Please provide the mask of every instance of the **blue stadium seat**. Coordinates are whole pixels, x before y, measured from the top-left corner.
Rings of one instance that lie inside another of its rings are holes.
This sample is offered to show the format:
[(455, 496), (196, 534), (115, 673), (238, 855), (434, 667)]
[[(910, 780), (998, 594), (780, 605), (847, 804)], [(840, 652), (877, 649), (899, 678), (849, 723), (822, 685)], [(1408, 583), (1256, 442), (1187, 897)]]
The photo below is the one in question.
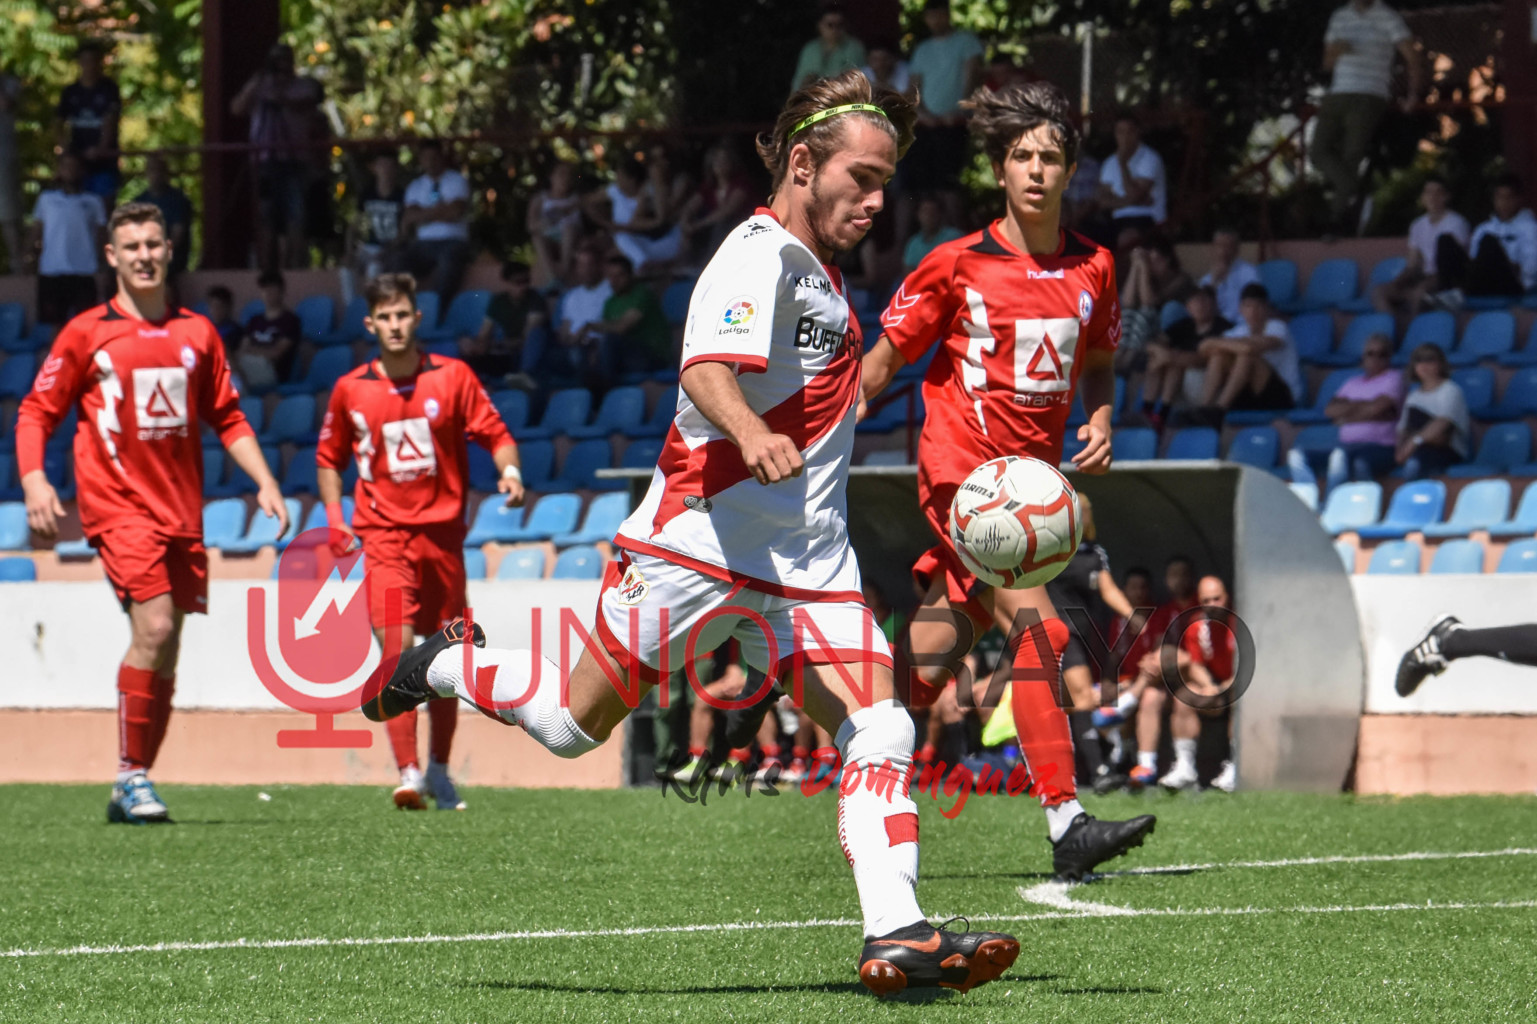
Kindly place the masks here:
[(308, 494), (312, 495), (318, 492), (317, 475), (316, 449), (312, 447), (299, 448), (290, 458), (280, 483), (283, 495)]
[(1471, 415), (1482, 420), (1518, 419), (1527, 416), (1537, 416), (1537, 367), (1525, 367), (1516, 370), (1507, 382), (1499, 402), (1483, 409), (1469, 403)]
[(30, 582), (36, 580), (36, 566), (31, 558), (13, 556), (0, 559), (0, 582)]
[(1452, 371), (1451, 378), (1462, 390), (1466, 404), (1470, 412), (1493, 406), (1494, 382), (1494, 372), (1486, 367), (1466, 366)]
[(1511, 490), (1509, 482), (1503, 479), (1484, 479), (1468, 484), (1459, 492), (1450, 517), (1446, 521), (1426, 525), (1423, 531), (1426, 537), (1434, 539), (1465, 537), (1474, 530), (1488, 530), (1505, 521), (1510, 502)]
[(1537, 366), (1537, 321), (1534, 321), (1523, 347), (1507, 353), (1499, 358), (1500, 365), (1510, 367)]
[(1428, 570), (1429, 574), (1479, 574), (1483, 572), (1484, 551), (1483, 546), (1476, 541), (1466, 540), (1449, 540), (1437, 547)]
[(55, 447), (51, 446), (45, 449), (43, 467), (46, 477), (54, 486), (61, 500), (68, 501), (74, 498), (76, 489), (73, 473), (72, 451), (67, 447)]
[(21, 502), (8, 502), (0, 505), (0, 550), (29, 550), (31, 546), (30, 539), (30, 529), (28, 525), (25, 505)]
[(25, 313), (22, 304), (17, 302), (0, 302), (0, 352), (17, 352), (26, 350), (23, 346), (25, 323)]
[(529, 541), (546, 540), (556, 535), (573, 531), (576, 527), (581, 506), (581, 500), (577, 495), (568, 493), (543, 495), (528, 513), (525, 522), (510, 533), (508, 537), (509, 541)]
[(1531, 433), (1524, 421), (1494, 423), (1486, 428), (1476, 453), (1472, 461), (1450, 467), (1445, 475), (1458, 478), (1486, 476), (1506, 471), (1531, 459)]
[(582, 440), (574, 445), (564, 458), (559, 477), (549, 482), (545, 489), (552, 491), (581, 490), (615, 490), (625, 486), (625, 481), (616, 479), (597, 479), (596, 470), (609, 468), (612, 464), (612, 447), (607, 439)]
[(468, 450), (467, 464), (470, 489), (483, 492), (493, 492), (497, 490), (500, 475), (496, 467), (493, 455), (477, 444), (471, 443), (467, 446)]
[[(311, 530), (325, 528), (328, 523), (324, 506), (318, 502), (312, 505), (301, 526), (299, 532), (306, 532)], [(354, 499), (350, 496), (344, 496), (341, 500), (344, 521), (350, 525), (352, 521), (354, 509)]]
[(1257, 268), (1260, 280), (1266, 288), (1272, 303), (1279, 308), (1289, 305), (1296, 298), (1299, 274), (1296, 263), (1288, 259), (1272, 259), (1260, 263)]
[(629, 495), (624, 493), (610, 493), (596, 496), (589, 504), (580, 527), (574, 531), (553, 536), (552, 541), (558, 549), (577, 545), (611, 541), (621, 524), (630, 512)]
[(1064, 470), (1073, 468), (1071, 464), (1071, 459), (1087, 447), (1087, 442), (1079, 440), (1074, 432), (1069, 431), (1066, 435), (1063, 442), (1060, 466)]
[(1464, 328), (1458, 347), (1448, 356), (1452, 366), (1470, 366), (1484, 359), (1496, 360), (1513, 350), (1516, 332), (1515, 319), (1510, 312), (1501, 310), (1478, 313), (1470, 319)]
[(527, 428), (521, 433), (524, 439), (547, 439), (587, 422), (591, 406), (591, 394), (586, 388), (571, 388), (556, 391), (550, 396), (539, 425)]
[(421, 315), (418, 331), (418, 336), (424, 339), (429, 338), (439, 325), (440, 297), (436, 291), (422, 291), (417, 293), (416, 300), (417, 307)]
[(1340, 558), (1346, 573), (1354, 573), (1357, 550), (1355, 545), (1347, 540), (1336, 540), (1333, 545)]
[(243, 535), (235, 541), (223, 545), (222, 550), (227, 554), (243, 554), (254, 553), (268, 545), (282, 551), (300, 531), (302, 512), (301, 502), (294, 498), (286, 498), (285, 502), (289, 519), (288, 530), (280, 532), (278, 519), (271, 517), (259, 510), (253, 512)]
[[(915, 423), (922, 423), (926, 413), (920, 389), (915, 385), (905, 394), (890, 389), (879, 398), (885, 402), (867, 413), (867, 417), (856, 426), (856, 433), (871, 433), (888, 434), (895, 430), (906, 429), (910, 415)], [(1086, 421), (1079, 402), (1075, 401), (1070, 410), (1068, 425), (1072, 429)], [(1118, 393), (1123, 379), (1117, 378)]]
[(597, 580), (602, 578), (604, 570), (604, 558), (598, 550), (590, 546), (571, 547), (559, 554), (550, 577), (557, 579)]
[(487, 543), (511, 543), (523, 522), (525, 509), (506, 506), (506, 495), (496, 493), (482, 499), (474, 514), (472, 524), (464, 541), (464, 547), (477, 548)]
[(23, 500), (23, 493), (20, 487), (16, 471), (16, 458), (13, 451), (0, 451), (0, 502), (19, 501)]
[(1230, 461), (1270, 470), (1276, 465), (1279, 452), (1279, 436), (1274, 428), (1267, 426), (1252, 426), (1241, 429), (1235, 436), (1228, 450), (1226, 458)]
[(208, 496), (216, 496), (225, 482), (225, 467), (226, 451), (221, 447), (206, 447), (202, 449), (203, 471), (203, 495)]
[(241, 308), (236, 317), (239, 324), (244, 325), (251, 319), (264, 311), (265, 305), (262, 297), (258, 296), (247, 301)]
[(528, 393), (522, 390), (508, 389), (497, 391), (491, 395), (492, 403), (508, 429), (516, 439), (521, 438), (521, 431), (527, 425), (530, 403)]
[(1491, 526), (1489, 531), (1492, 537), (1503, 538), (1530, 536), (1537, 534), (1537, 481), (1526, 486), (1515, 512), (1511, 517)]
[(645, 394), (639, 386), (614, 387), (605, 395), (591, 424), (573, 426), (566, 431), (569, 437), (580, 439), (606, 439), (610, 434), (617, 433), (628, 435), (640, 430), (645, 416)]
[(1445, 486), (1440, 480), (1417, 480), (1403, 484), (1393, 493), (1388, 510), (1379, 522), (1363, 526), (1357, 531), (1363, 539), (1378, 539), (1401, 538), (1410, 532), (1440, 520), (1444, 509)]
[(674, 385), (659, 395), (647, 419), (636, 431), (632, 432), (631, 437), (664, 437), (669, 431), (676, 413), (678, 398), (678, 387)]
[(668, 323), (671, 327), (681, 327), (685, 321), (695, 282), (690, 280), (678, 280), (672, 282), (661, 295), (661, 306)]
[(31, 353), (15, 353), (0, 362), (0, 398), (22, 398), (29, 392), (36, 373), (36, 356)]
[(1355, 297), (1359, 278), (1359, 271), (1354, 260), (1347, 258), (1337, 258), (1320, 262), (1310, 274), (1305, 290), (1295, 304), (1289, 304), (1298, 312), (1332, 309)]
[[(1150, 428), (1142, 427), (1117, 429), (1112, 436), (1113, 456), (1118, 461), (1144, 461), (1157, 459), (1158, 433)], [(907, 464), (906, 453), (902, 451), (902, 465)]]
[[(880, 467), (905, 467), (911, 464), (904, 449), (883, 449), (868, 452), (863, 459), (862, 465)], [(1123, 455), (1122, 448), (1124, 431), (1117, 431), (1114, 437), (1115, 453), (1118, 459), (1127, 458)]]
[(1192, 427), (1179, 430), (1171, 437), (1163, 458), (1173, 460), (1207, 460), (1218, 458), (1219, 436), (1215, 429), (1208, 427)]
[(1380, 545), (1373, 551), (1366, 572), (1373, 575), (1383, 574), (1408, 575), (1418, 574), (1420, 569), (1421, 551), (1420, 546), (1416, 543), (1404, 540), (1395, 540)]
[(1339, 342), (1338, 347), (1326, 356), (1312, 360), (1322, 365), (1342, 367), (1359, 367), (1361, 355), (1368, 338), (1375, 334), (1382, 334), (1392, 341), (1396, 336), (1396, 324), (1392, 315), (1384, 313), (1370, 313), (1357, 316), (1351, 320)]
[(1328, 359), (1333, 346), (1334, 324), (1332, 313), (1314, 312), (1297, 315), (1288, 324), (1299, 359), (1304, 362), (1316, 362)]
[(1381, 500), (1381, 486), (1375, 482), (1364, 481), (1342, 484), (1329, 493), (1321, 518), (1321, 524), (1326, 531), (1334, 536), (1372, 524), (1378, 519)]
[(526, 490), (539, 491), (544, 490), (553, 473), (554, 451), (552, 442), (545, 440), (535, 440), (519, 443), (520, 466)]
[(545, 573), (546, 553), (542, 547), (521, 547), (507, 551), (501, 559), (494, 577), (498, 580), (526, 580), (543, 578)]
[(621, 468), (650, 470), (656, 466), (664, 446), (660, 439), (650, 438), (631, 440), (625, 449), (620, 464)]
[(253, 431), (260, 435), (266, 427), (265, 418), (265, 402), (263, 398), (254, 396), (248, 396), (240, 399), (239, 406), (242, 413), (246, 418)]
[(349, 345), (368, 336), (363, 322), (369, 313), (366, 298), (360, 294), (352, 298), (343, 309), (337, 328), (311, 339), (317, 346), (326, 347)]
[(1393, 358), (1393, 366), (1408, 366), (1410, 355), (1419, 344), (1430, 343), (1449, 353), (1452, 349), (1455, 341), (1456, 325), (1453, 314), (1444, 310), (1436, 310), (1419, 314), (1410, 322), (1400, 347)]
[(316, 400), (312, 394), (298, 394), (284, 397), (274, 409), (265, 433), (258, 437), (263, 444), (274, 444), (289, 443), (303, 445), (313, 444), (317, 440), (314, 428), (316, 417)]
[(1305, 482), (1300, 481), (1289, 483), (1289, 487), (1310, 511), (1317, 512), (1319, 498), (1318, 485), (1314, 482)]
[(204, 545), (209, 548), (221, 548), (238, 542), (245, 532), (246, 508), (244, 501), (238, 498), (227, 498), (210, 502), (203, 508), (203, 523)]
[(1402, 272), (1406, 265), (1406, 258), (1401, 255), (1382, 259), (1371, 270), (1367, 283), (1360, 296), (1342, 303), (1337, 307), (1342, 311), (1356, 313), (1371, 312), (1373, 308), (1371, 302), (1371, 294), (1376, 287), (1390, 282)]
[(333, 299), (329, 295), (318, 294), (306, 296), (294, 306), (294, 312), (300, 321), (302, 338), (317, 344), (332, 331), (335, 310)]
[(486, 317), (492, 294), (484, 289), (470, 289), (459, 292), (452, 300), (440, 323), (432, 330), (421, 336), (428, 341), (456, 341), (463, 336), (474, 336), (480, 329)]
[(481, 580), (487, 577), (487, 560), (485, 555), (481, 550), (473, 548), (465, 548), (462, 553), (465, 565), (466, 580)]
[(1500, 559), (1496, 571), (1502, 573), (1526, 573), (1537, 572), (1537, 539), (1529, 538), (1512, 542), (1505, 550)]
[(1285, 413), (1285, 418), (1295, 424), (1329, 424), (1330, 420), (1324, 411), (1344, 383), (1361, 372), (1358, 368), (1350, 367), (1331, 371), (1320, 384), (1312, 405), (1305, 408), (1294, 409)]
[[(209, 487), (205, 481), (205, 491), (210, 497), (227, 498), (247, 494), (254, 494), (257, 489), (255, 481), (230, 459), (226, 459), (225, 480), (216, 487)], [(279, 448), (275, 445), (263, 445), (262, 450), (265, 461), (274, 475), (278, 475), (282, 465)]]
[(313, 394), (331, 389), (339, 379), (352, 369), (351, 351), (347, 348), (322, 348), (315, 351), (303, 376), (293, 382), (281, 384), (277, 389), (279, 395)]

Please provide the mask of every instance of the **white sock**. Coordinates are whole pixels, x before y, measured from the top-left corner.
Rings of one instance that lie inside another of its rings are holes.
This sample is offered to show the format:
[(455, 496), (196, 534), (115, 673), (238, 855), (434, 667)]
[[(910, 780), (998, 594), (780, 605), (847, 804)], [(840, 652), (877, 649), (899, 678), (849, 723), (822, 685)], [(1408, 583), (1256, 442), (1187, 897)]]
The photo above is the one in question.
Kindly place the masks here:
[(1045, 808), (1051, 842), (1057, 842), (1067, 831), (1078, 815), (1086, 812), (1075, 798), (1062, 803)]
[(1125, 690), (1118, 698), (1116, 704), (1117, 711), (1125, 717), (1129, 717), (1131, 713), (1138, 707), (1139, 702), (1139, 698), (1135, 692), (1130, 690)]
[(1110, 730), (1108, 737), (1111, 749), (1110, 754), (1110, 762), (1114, 765), (1119, 765), (1123, 760), (1124, 755), (1125, 739), (1121, 729), (1117, 727)]
[(422, 790), (425, 785), (424, 775), (417, 765), (409, 765), (400, 770), (401, 786)]
[(845, 855), (852, 868), (864, 919), (865, 937), (877, 937), (925, 920), (917, 904), (915, 892), (919, 860), (917, 805), (910, 799), (908, 773), (912, 763), (915, 735), (911, 717), (896, 700), (885, 700), (852, 713), (838, 731), (835, 743), (843, 762), (838, 813), (838, 835)]
[[(427, 682), (441, 697), (457, 697), (509, 724), (517, 725), (552, 752), (565, 758), (575, 758), (600, 745), (578, 726), (561, 700), (562, 678), (558, 667), (547, 658), (541, 658), (535, 690), (529, 692), (535, 668), (531, 651), (482, 649), (456, 644), (439, 654), (427, 669)], [(464, 679), (464, 651), (470, 649), (474, 671), (470, 683)], [(496, 669), (488, 684), (473, 681), (487, 668)]]
[(1197, 740), (1193, 738), (1175, 739), (1173, 743), (1176, 757), (1176, 767), (1194, 769), (1195, 763)]
[(1152, 771), (1156, 771), (1157, 767), (1157, 751), (1145, 751), (1139, 750), (1138, 755), (1138, 767)]
[(133, 768), (135, 769), (121, 770), (117, 772), (117, 785), (122, 786), (136, 776), (142, 776), (146, 775), (146, 771), (141, 768)]

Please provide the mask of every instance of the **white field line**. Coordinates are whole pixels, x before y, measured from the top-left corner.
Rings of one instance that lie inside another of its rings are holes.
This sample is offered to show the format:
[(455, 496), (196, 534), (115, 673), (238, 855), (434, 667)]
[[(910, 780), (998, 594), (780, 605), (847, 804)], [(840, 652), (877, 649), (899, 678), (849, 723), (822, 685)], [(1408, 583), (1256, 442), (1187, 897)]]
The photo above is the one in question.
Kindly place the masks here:
[[(756, 921), (576, 930), (558, 929), (489, 932), (444, 935), (271, 939), (247, 939), (119, 945), (81, 945), (72, 947), (0, 950), (0, 959), (10, 959), (171, 952), (197, 952), (236, 949), (257, 950), (497, 942), (525, 940), (599, 938), (860, 926), (858, 919), (813, 919), (797, 921)], [(1045, 912), (1010, 915), (970, 915), (972, 922), (1021, 922), (1041, 920), (1082, 920), (1107, 916), (1225, 916), (1258, 914), (1379, 912), (1537, 908), (1537, 900), (1326, 906), (1137, 909), (1067, 900), (1068, 883), (1050, 882), (1018, 889), (1023, 898), (1053, 908)], [(1324, 857), (1276, 861), (1256, 861), (1130, 869), (1115, 874), (1132, 875), (1233, 867), (1279, 867), (1306, 864), (1457, 859), (1537, 854), (1537, 849), (1514, 848), (1500, 851)]]

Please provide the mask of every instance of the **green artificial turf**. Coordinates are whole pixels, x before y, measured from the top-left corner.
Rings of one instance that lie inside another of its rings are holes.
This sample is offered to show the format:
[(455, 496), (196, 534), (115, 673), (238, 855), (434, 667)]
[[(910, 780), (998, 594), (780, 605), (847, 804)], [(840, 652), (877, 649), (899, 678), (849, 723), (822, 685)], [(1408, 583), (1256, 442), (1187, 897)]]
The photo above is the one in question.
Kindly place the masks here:
[[(1067, 900), (1152, 912), (1094, 917), (1027, 901), (1019, 893), (1050, 880), (1043, 816), (1023, 798), (973, 797), (952, 821), (922, 796), (922, 904), (930, 916), (1034, 917), (988, 924), (1019, 935), (1023, 953), (1010, 975), (963, 996), (945, 992), (877, 1002), (857, 985), (858, 925), (788, 925), (859, 917), (853, 884), (835, 838), (832, 796), (712, 794), (703, 806), (657, 790), (594, 792), (467, 790), (468, 813), (396, 813), (383, 789), (330, 787), (242, 788), (163, 787), (179, 825), (140, 829), (104, 824), (105, 787), (7, 786), (0, 842), (0, 951), (39, 953), (0, 956), (0, 1021), (94, 1022), (779, 1020), (980, 1021), (1537, 1021), (1537, 908), (1488, 904), (1537, 900), (1537, 855), (1241, 867), (1232, 862), (1537, 847), (1537, 798), (1388, 799), (1272, 794), (1118, 797), (1085, 801), (1102, 817), (1157, 812), (1157, 834), (1112, 869), (1215, 864), (1179, 873), (1115, 874), (1067, 891)], [(323, 940), (309, 946), (61, 953), (68, 948), (297, 939)], [(423, 935), (640, 930), (636, 933), (418, 941)], [(711, 924), (759, 925), (725, 930), (679, 930)], [(336, 944), (341, 939), (405, 939), (379, 944)]]

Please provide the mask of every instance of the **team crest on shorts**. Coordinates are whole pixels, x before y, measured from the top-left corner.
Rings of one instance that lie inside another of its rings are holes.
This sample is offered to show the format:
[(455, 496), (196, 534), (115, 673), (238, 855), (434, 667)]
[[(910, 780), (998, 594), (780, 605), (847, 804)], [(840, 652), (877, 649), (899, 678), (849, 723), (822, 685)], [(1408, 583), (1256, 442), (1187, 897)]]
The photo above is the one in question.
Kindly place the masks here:
[(1079, 313), (1081, 322), (1087, 326), (1092, 316), (1093, 310), (1093, 298), (1087, 290), (1081, 290), (1079, 298)]
[(638, 567), (632, 564), (628, 567), (617, 588), (617, 598), (619, 603), (631, 606), (638, 605), (645, 599), (649, 592), (649, 586)]

